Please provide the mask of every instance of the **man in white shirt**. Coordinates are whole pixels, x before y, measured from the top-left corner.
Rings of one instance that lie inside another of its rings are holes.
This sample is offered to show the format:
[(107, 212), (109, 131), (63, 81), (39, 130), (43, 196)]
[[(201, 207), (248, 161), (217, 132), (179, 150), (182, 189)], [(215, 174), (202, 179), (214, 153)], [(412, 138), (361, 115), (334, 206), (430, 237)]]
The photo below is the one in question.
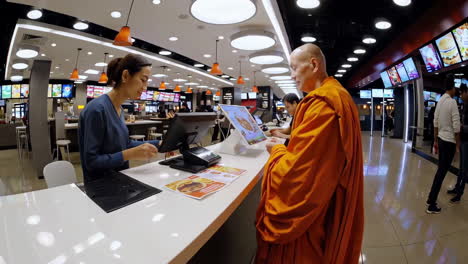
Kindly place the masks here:
[(454, 86), (454, 80), (453, 75), (448, 75), (445, 81), (445, 94), (440, 99), (435, 110), (434, 121), (434, 135), (435, 139), (434, 146), (435, 150), (438, 151), (439, 155), (438, 169), (435, 175), (429, 196), (427, 202), (428, 207), (426, 211), (429, 214), (437, 214), (441, 212), (441, 210), (437, 205), (437, 198), (441, 188), (444, 179), (451, 165), (456, 151), (459, 147), (460, 141), (459, 135), (460, 129), (460, 117), (458, 107), (456, 102), (453, 98), (456, 93), (456, 89)]

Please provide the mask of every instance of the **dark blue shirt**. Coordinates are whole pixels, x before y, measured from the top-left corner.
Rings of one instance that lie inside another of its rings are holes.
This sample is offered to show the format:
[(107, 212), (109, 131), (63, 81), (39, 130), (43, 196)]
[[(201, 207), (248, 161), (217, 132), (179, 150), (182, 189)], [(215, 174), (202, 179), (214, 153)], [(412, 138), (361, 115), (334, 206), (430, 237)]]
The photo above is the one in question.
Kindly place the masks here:
[[(124, 161), (122, 151), (146, 143), (141, 141), (134, 141), (129, 139), (129, 133), (127, 128), (122, 109), (120, 117), (117, 113), (108, 95), (102, 95), (89, 103), (80, 115), (79, 126), (79, 135), (80, 155), (84, 179), (85, 183), (104, 177), (111, 171), (118, 171), (129, 168), (129, 161)], [(158, 147), (158, 141), (148, 141), (148, 142)]]

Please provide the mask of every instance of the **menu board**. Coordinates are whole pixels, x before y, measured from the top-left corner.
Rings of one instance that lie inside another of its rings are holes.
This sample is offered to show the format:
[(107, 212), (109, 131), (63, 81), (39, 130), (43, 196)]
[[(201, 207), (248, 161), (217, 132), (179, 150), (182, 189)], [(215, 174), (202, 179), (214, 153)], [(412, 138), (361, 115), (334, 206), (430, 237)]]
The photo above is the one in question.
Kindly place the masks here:
[(154, 91), (153, 95), (153, 99), (154, 101), (158, 101), (160, 92), (156, 91)]
[(447, 33), (447, 34), (436, 40), (436, 43), (440, 53), (444, 66), (446, 67), (462, 62), (459, 52), (454, 38), (451, 32)]
[(21, 98), (21, 85), (19, 84), (14, 84), (16, 85), (12, 85), (12, 93), (11, 97), (14, 99), (18, 99)]
[(241, 98), (242, 100), (246, 100), (248, 95), (247, 93), (241, 93)]
[(360, 98), (363, 99), (370, 99), (372, 95), (372, 91), (370, 90), (360, 90)]
[(100, 86), (94, 86), (94, 98), (98, 98), (100, 96), (104, 94), (104, 87)]
[(2, 99), (10, 99), (12, 96), (12, 89), (11, 85), (3, 85), (2, 88)]
[(424, 91), (423, 92), (424, 96), (424, 100), (427, 101), (430, 99), (431, 93), (432, 92)]
[(432, 43), (424, 47), (420, 48), (420, 52), (425, 63), (427, 71), (430, 72), (437, 71), (441, 69), (442, 69), (442, 64), (441, 60)]
[(468, 21), (452, 31), (454, 35), (460, 51), (461, 57), (464, 61), (468, 61)]
[(140, 96), (140, 100), (148, 100), (146, 99), (147, 97), (147, 92), (145, 91), (143, 91)]
[(382, 79), (383, 83), (386, 89), (387, 88), (392, 86), (392, 84), (389, 77), (388, 73), (385, 71), (383, 72), (381, 72), (380, 75)]
[(174, 98), (173, 102), (175, 103), (179, 103), (180, 101), (180, 94), (176, 93), (174, 96)]
[(48, 90), (47, 97), (50, 98), (52, 97), (52, 84), (49, 84), (48, 86)]
[(111, 92), (113, 88), (111, 87), (104, 87), (104, 94), (106, 94), (110, 92), (110, 90)]
[(395, 67), (393, 67), (389, 69), (388, 68), (387, 72), (389, 76), (392, 86), (397, 85), (399, 83), (401, 83), (401, 80), (399, 75)]
[(249, 92), (248, 94), (248, 98), (251, 99), (257, 99), (257, 93), (253, 92)]
[(60, 84), (52, 84), (52, 97), (55, 98), (60, 98), (62, 95), (62, 85)]
[(87, 98), (94, 98), (94, 87), (92, 86), (87, 86)]
[(419, 78), (419, 74), (414, 62), (412, 58), (409, 58), (403, 61), (403, 63), (404, 65), (409, 78), (409, 80), (411, 80)]
[(407, 73), (403, 63), (400, 63), (396, 65), (396, 70), (397, 70), (399, 77), (400, 75), (401, 82), (404, 82), (409, 81), (409, 77)]
[(29, 97), (29, 84), (22, 84), (21, 87), (21, 93), (22, 97), (27, 98)]
[(147, 90), (146, 92), (147, 96), (146, 95), (146, 100), (153, 100), (153, 95), (154, 91), (151, 90)]
[(383, 92), (384, 89), (372, 89), (372, 97), (375, 98), (383, 98), (383, 94), (384, 90)]
[(383, 97), (386, 98), (392, 98), (394, 97), (394, 93), (393, 89), (384, 89), (383, 93)]
[(436, 101), (437, 101), (438, 93), (434, 92), (432, 92), (431, 91), (429, 100)]
[(169, 93), (168, 96), (168, 102), (173, 102), (175, 97), (175, 94), (173, 93)]

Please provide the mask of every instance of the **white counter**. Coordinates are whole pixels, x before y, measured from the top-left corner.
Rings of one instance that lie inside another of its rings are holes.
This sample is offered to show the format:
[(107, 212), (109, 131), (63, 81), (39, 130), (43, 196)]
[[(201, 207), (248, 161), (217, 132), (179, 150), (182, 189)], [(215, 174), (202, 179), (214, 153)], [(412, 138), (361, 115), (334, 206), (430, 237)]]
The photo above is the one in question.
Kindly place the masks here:
[[(126, 122), (126, 126), (145, 125), (153, 125), (160, 124), (163, 122), (161, 121), (143, 120), (138, 120), (133, 123), (130, 122)], [(65, 124), (65, 129), (77, 129), (78, 127), (78, 123), (68, 123), (70, 124)]]
[[(242, 156), (234, 156), (222, 154), (221, 164), (248, 170), (245, 174), (224, 189), (202, 200), (196, 200), (161, 188), (167, 183), (190, 176), (190, 174), (159, 165), (155, 162), (129, 169), (122, 172), (145, 183), (163, 190), (161, 193), (111, 213), (107, 214), (74, 185), (70, 185), (44, 190), (15, 195), (0, 197), (0, 263), (13, 264), (51, 263), (97, 263), (101, 264), (114, 263), (186, 263), (229, 217), (253, 188), (259, 179), (258, 173), (269, 156), (262, 143), (247, 154)], [(219, 144), (208, 148), (216, 151), (220, 146)]]

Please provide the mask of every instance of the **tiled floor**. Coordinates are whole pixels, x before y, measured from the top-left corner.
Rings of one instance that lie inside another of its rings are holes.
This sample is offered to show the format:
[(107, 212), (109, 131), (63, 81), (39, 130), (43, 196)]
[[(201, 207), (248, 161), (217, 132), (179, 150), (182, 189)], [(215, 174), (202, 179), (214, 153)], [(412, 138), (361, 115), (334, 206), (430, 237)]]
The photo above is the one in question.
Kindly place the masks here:
[[(410, 145), (396, 139), (381, 138), (378, 134), (371, 138), (367, 133), (363, 133), (363, 146), (365, 162), (365, 199), (366, 217), (364, 241), (361, 263), (391, 264), (406, 263), (412, 264), (417, 263), (425, 264), (436, 263), (468, 263), (468, 195), (464, 197), (461, 204), (453, 205), (448, 202), (450, 196), (444, 193), (456, 180), (454, 174), (448, 174), (439, 197), (439, 203), (443, 209), (441, 215), (426, 215), (425, 210), (425, 203), (436, 169), (435, 165), (412, 153)], [(11, 193), (16, 193), (38, 189), (46, 188), (44, 181), (36, 178), (30, 162), (26, 161), (20, 167), (15, 150), (0, 151), (0, 179), (5, 182)], [(79, 180), (82, 179), (78, 153), (73, 153), (72, 158)], [(132, 163), (131, 166), (136, 166), (142, 163)]]

